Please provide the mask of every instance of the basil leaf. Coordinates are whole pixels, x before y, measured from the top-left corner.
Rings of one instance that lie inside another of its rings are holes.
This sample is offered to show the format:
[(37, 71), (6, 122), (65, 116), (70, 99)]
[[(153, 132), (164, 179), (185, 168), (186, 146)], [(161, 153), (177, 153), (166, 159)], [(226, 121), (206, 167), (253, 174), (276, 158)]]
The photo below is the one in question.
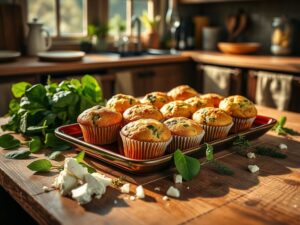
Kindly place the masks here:
[(49, 159), (54, 160), (61, 160), (65, 158), (62, 154), (62, 152), (60, 151), (55, 151), (51, 152), (48, 156)]
[(42, 105), (44, 105), (46, 101), (47, 103), (46, 95), (46, 91), (45, 87), (41, 84), (36, 84), (29, 88), (25, 91), (25, 95), (28, 99), (29, 101), (39, 103)]
[(205, 143), (206, 147), (206, 160), (208, 161), (212, 161), (214, 159), (213, 146), (207, 143)]
[(77, 161), (77, 162), (82, 163), (84, 159), (85, 155), (85, 153), (86, 152), (82, 151), (79, 153), (74, 157)]
[(37, 160), (31, 163), (27, 166), (30, 170), (40, 172), (45, 172), (49, 171), (52, 167), (53, 166), (51, 162), (49, 160), (45, 159), (40, 159), (38, 160)]
[(33, 138), (29, 141), (28, 146), (29, 147), (31, 152), (33, 153), (37, 152), (43, 148), (43, 145), (41, 140), (40, 137), (36, 136), (35, 137), (31, 137)]
[(26, 82), (18, 82), (20, 83), (13, 84), (12, 87), (11, 91), (12, 91), (14, 97), (19, 98), (23, 96), (24, 95), (27, 88), (31, 87), (31, 84)]
[(12, 135), (8, 134), (5, 134), (0, 136), (0, 147), (2, 147), (4, 149), (11, 149), (18, 148), (20, 145), (20, 141), (14, 138)]
[(28, 158), (31, 153), (30, 151), (26, 150), (20, 150), (11, 152), (5, 154), (5, 158), (14, 159), (23, 159)]
[(174, 153), (174, 160), (177, 171), (180, 173), (185, 180), (190, 180), (198, 174), (200, 170), (200, 163), (197, 159), (187, 156), (185, 156), (178, 148)]
[(102, 91), (96, 79), (93, 77), (89, 75), (86, 75), (81, 78), (81, 80), (83, 89), (82, 93), (87, 97), (89, 97), (91, 101), (98, 102), (103, 101)]
[(55, 134), (51, 133), (47, 133), (45, 137), (45, 146), (48, 147), (55, 148), (56, 150), (62, 148), (64, 149), (62, 150), (65, 150), (71, 148), (71, 146), (65, 142), (56, 137)]

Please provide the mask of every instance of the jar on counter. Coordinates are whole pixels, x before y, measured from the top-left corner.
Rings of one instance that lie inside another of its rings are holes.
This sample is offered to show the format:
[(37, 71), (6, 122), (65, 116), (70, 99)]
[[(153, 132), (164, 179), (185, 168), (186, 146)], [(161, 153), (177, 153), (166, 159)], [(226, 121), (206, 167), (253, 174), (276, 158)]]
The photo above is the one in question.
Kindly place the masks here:
[(271, 46), (271, 50), (272, 54), (277, 55), (288, 55), (291, 53), (292, 35), (292, 31), (293, 31), (291, 23), (286, 17), (274, 17), (273, 20), (272, 24), (273, 30), (271, 38), (272, 45)]

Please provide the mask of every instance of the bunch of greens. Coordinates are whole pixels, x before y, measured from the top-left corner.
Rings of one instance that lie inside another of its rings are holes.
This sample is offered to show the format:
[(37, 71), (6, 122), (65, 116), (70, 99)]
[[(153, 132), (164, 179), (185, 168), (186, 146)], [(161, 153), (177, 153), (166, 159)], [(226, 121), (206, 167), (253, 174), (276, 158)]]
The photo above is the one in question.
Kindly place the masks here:
[[(39, 150), (44, 146), (59, 151), (68, 149), (70, 146), (56, 137), (53, 132), (55, 128), (62, 125), (76, 122), (77, 117), (82, 111), (95, 105), (103, 104), (104, 102), (102, 91), (96, 79), (89, 75), (84, 75), (81, 80), (73, 79), (69, 81), (63, 81), (60, 83), (53, 83), (48, 79), (47, 85), (38, 84), (32, 85), (23, 81), (12, 86), (12, 91), (14, 98), (9, 104), (9, 113), (10, 118), (9, 122), (1, 127), (4, 130), (8, 130), (23, 134), (32, 139), (27, 144), (33, 153)], [(9, 149), (20, 147), (20, 143), (8, 136), (5, 136), (6, 139), (10, 140), (11, 146), (6, 144), (4, 148)]]
[(285, 127), (284, 128), (287, 118), (285, 116), (281, 116), (280, 118), (272, 129), (272, 131), (275, 131), (278, 135), (282, 135), (284, 136), (288, 134), (293, 135), (298, 135), (298, 132), (297, 132), (292, 129)]

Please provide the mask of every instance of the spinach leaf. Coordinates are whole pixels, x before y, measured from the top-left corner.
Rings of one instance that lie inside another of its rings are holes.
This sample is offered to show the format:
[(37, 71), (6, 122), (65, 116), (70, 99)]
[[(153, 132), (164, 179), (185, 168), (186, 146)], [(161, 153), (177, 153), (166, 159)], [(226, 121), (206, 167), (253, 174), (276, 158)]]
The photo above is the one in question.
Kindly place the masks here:
[(8, 134), (5, 134), (0, 136), (0, 147), (1, 147), (5, 149), (11, 149), (18, 148), (20, 145), (20, 141), (14, 138), (12, 135)]
[(205, 143), (206, 147), (206, 159), (207, 161), (211, 161), (214, 160), (213, 150), (213, 146), (207, 143)]
[(31, 87), (31, 84), (26, 82), (18, 82), (20, 83), (13, 84), (11, 90), (13, 94), (14, 97), (19, 98), (23, 96), (24, 95), (27, 88)]
[(62, 148), (64, 150), (70, 149), (72, 147), (69, 144), (63, 141), (58, 138), (52, 133), (47, 133), (45, 137), (45, 146), (47, 147), (56, 148), (57, 151), (59, 149), (57, 148)]
[(83, 151), (82, 151), (79, 153), (74, 157), (77, 161), (78, 162), (80, 163), (83, 162), (85, 156), (85, 152)]
[(61, 160), (65, 158), (61, 151), (55, 151), (51, 152), (48, 156), (49, 159), (54, 160)]
[(27, 166), (30, 170), (38, 172), (46, 172), (50, 170), (53, 166), (51, 162), (49, 160), (45, 159), (40, 159), (35, 161), (34, 161)]
[(19, 150), (11, 152), (5, 154), (5, 157), (11, 159), (24, 159), (28, 158), (31, 153), (30, 151), (26, 150)]
[(37, 152), (43, 148), (43, 145), (41, 140), (40, 137), (36, 136), (35, 137), (31, 137), (33, 138), (29, 141), (28, 145), (29, 147), (31, 152), (33, 153)]

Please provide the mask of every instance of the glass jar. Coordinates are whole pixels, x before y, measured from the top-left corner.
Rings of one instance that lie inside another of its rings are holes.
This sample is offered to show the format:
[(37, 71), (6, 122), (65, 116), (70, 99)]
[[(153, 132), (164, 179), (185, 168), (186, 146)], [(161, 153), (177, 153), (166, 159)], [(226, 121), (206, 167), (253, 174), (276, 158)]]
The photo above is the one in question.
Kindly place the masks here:
[(271, 50), (272, 54), (277, 55), (288, 55), (291, 53), (292, 35), (292, 26), (289, 20), (285, 17), (274, 17), (273, 20), (272, 25), (273, 29), (271, 39)]

